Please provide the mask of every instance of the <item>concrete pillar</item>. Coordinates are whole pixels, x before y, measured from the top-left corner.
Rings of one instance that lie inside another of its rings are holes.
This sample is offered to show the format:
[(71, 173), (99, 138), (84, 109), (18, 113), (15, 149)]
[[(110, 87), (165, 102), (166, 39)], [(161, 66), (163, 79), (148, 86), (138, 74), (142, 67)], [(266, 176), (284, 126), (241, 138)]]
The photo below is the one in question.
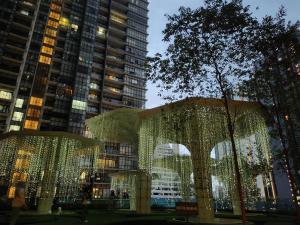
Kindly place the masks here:
[(151, 213), (151, 175), (148, 173), (144, 171), (139, 171), (139, 172), (136, 177), (136, 212), (140, 214), (147, 214)]

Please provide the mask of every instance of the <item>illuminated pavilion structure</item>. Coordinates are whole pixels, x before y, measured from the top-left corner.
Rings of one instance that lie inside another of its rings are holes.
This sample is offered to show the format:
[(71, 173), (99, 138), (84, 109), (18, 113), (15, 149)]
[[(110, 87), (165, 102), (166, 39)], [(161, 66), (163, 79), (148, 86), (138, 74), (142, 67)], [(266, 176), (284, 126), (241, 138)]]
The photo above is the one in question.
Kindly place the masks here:
[(60, 202), (75, 202), (79, 195), (82, 184), (86, 184), (88, 176), (96, 169), (97, 154), (101, 151), (99, 142), (91, 139), (69, 133), (63, 132), (23, 131), (19, 132), (11, 132), (1, 135), (0, 142), (0, 176), (8, 181), (9, 185), (8, 197), (13, 199), (16, 187), (22, 182), (26, 189), (26, 197), (31, 204), (38, 205), (38, 212), (44, 214), (49, 212), (53, 203), (54, 197), (60, 198)]
[[(87, 120), (86, 124), (95, 138), (101, 141), (114, 141), (118, 143), (130, 143), (138, 149), (139, 169), (136, 173), (127, 175), (133, 188), (131, 192), (131, 201), (136, 202), (130, 207), (140, 213), (150, 213), (151, 185), (151, 172), (155, 161), (153, 157), (156, 146), (168, 143), (176, 143), (184, 145), (190, 150), (192, 163), (188, 163), (183, 158), (182, 169), (178, 170), (178, 162), (165, 156), (164, 165), (169, 168), (177, 168), (182, 180), (189, 180), (191, 173), (193, 173), (198, 206), (198, 215), (201, 220), (210, 220), (214, 218), (211, 174), (218, 176), (227, 188), (231, 199), (234, 212), (239, 215), (239, 201), (236, 188), (232, 156), (229, 149), (219, 162), (210, 158), (211, 150), (220, 143), (225, 142), (229, 140), (224, 104), (222, 99), (189, 98), (184, 100), (162, 106), (157, 108), (146, 110), (119, 109), (105, 113)], [(269, 139), (263, 111), (257, 103), (230, 100), (229, 104), (230, 112), (233, 118), (235, 130), (235, 140), (237, 144), (239, 161), (245, 193), (249, 182), (253, 182), (258, 174), (262, 175), (266, 185), (272, 185), (270, 170), (270, 158)], [(255, 140), (258, 155), (255, 155), (250, 151), (245, 154), (241, 145), (242, 139), (251, 138)]]
[[(185, 201), (189, 201), (189, 183), (193, 174), (198, 205), (199, 217), (203, 220), (208, 220), (214, 218), (212, 193), (212, 182), (211, 175), (216, 176), (222, 183), (228, 195), (231, 199), (234, 212), (239, 215), (239, 206), (234, 176), (232, 154), (230, 150), (229, 137), (226, 127), (226, 119), (222, 99), (190, 98), (149, 110), (129, 109), (119, 109), (96, 116), (86, 121), (87, 126), (93, 135), (94, 139), (90, 139), (64, 132), (31, 132), (27, 131), (6, 133), (0, 137), (0, 176), (6, 178), (9, 182), (9, 197), (13, 197), (16, 185), (21, 182), (25, 182), (27, 199), (37, 204), (39, 213), (46, 213), (50, 210), (54, 197), (59, 197), (61, 202), (75, 202), (78, 198), (81, 185), (88, 182), (89, 175), (98, 169), (97, 159), (102, 150), (101, 145), (106, 141), (131, 144), (138, 151), (139, 163), (139, 170), (135, 172), (111, 174), (112, 182), (112, 187), (125, 187), (129, 189), (130, 197), (130, 208), (140, 213), (150, 213), (151, 185), (151, 176), (154, 165), (160, 165), (177, 172), (181, 179), (181, 191)], [(263, 112), (257, 104), (243, 101), (229, 101), (230, 108), (235, 124), (235, 135), (246, 201), (256, 191), (253, 187), (253, 182), (259, 174), (264, 183), (274, 189), (270, 172), (270, 162), (269, 139)], [(167, 143), (176, 143), (185, 145), (189, 150), (191, 154), (190, 158), (169, 156), (154, 158), (156, 146)], [(241, 143), (248, 139), (255, 140), (256, 146), (256, 154), (251, 151), (246, 152)], [(218, 158), (210, 159), (211, 151), (224, 142), (229, 148), (219, 152)]]

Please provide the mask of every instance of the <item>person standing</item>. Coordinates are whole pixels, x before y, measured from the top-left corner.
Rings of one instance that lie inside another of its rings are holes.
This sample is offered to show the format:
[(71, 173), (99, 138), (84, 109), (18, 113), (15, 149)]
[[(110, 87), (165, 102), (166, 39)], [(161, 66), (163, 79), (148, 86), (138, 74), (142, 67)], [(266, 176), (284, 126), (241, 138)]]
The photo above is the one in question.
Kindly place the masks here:
[(7, 196), (8, 188), (7, 182), (5, 178), (6, 177), (1, 177), (0, 180), (0, 210), (5, 209), (7, 206), (8, 200)]
[(13, 200), (12, 201), (12, 214), (11, 216), (9, 225), (15, 225), (19, 217), (22, 210), (22, 209), (27, 208), (27, 206), (25, 200), (25, 188), (23, 187), (16, 187), (15, 194), (15, 196)]
[(89, 195), (87, 191), (88, 190), (84, 190), (82, 200), (82, 211), (81, 215), (82, 219), (81, 217), (82, 222), (87, 223), (88, 221), (87, 217), (88, 215), (88, 209), (87, 209), (89, 202)]
[(113, 190), (111, 190), (109, 198), (109, 210), (113, 210), (115, 207), (115, 197), (116, 199), (115, 191)]

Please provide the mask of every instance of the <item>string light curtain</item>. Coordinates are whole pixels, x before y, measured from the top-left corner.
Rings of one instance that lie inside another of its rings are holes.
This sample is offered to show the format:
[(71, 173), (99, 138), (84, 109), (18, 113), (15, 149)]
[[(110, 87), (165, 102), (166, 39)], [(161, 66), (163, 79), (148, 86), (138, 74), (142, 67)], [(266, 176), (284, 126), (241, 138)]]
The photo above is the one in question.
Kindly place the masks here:
[(25, 184), (26, 188), (26, 198), (33, 204), (37, 204), (37, 198), (55, 197), (59, 198), (60, 202), (70, 203), (75, 202), (79, 195), (81, 182), (80, 175), (85, 171), (91, 174), (95, 169), (97, 156), (101, 151), (99, 142), (63, 132), (33, 132), (25, 131), (23, 132), (12, 132), (4, 135), (0, 141), (0, 176), (5, 177), (9, 184), (9, 197), (13, 198), (16, 185), (21, 182)]

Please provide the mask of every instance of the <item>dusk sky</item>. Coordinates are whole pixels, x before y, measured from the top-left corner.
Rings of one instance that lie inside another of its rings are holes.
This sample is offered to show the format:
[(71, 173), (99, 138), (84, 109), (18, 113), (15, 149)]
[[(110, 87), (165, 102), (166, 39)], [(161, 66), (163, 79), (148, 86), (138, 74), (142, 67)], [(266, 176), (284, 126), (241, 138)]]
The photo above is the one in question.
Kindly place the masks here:
[[(166, 49), (166, 44), (162, 42), (162, 31), (164, 28), (167, 21), (164, 15), (167, 14), (172, 14), (177, 12), (180, 6), (187, 6), (193, 8), (199, 7), (203, 4), (203, 0), (149, 0), (150, 3), (149, 8), (149, 29), (148, 31), (149, 35), (148, 39), (149, 43), (148, 48), (149, 53), (147, 54), (150, 56), (158, 52), (162, 53)], [(282, 4), (287, 10), (287, 19), (293, 21), (300, 20), (299, 12), (300, 8), (300, 0), (244, 0), (245, 4), (250, 5), (254, 15), (260, 18), (267, 14), (271, 15), (275, 15), (279, 8)], [(147, 87), (148, 90), (146, 95), (148, 100), (146, 104), (146, 108), (152, 108), (164, 104), (164, 102), (161, 98), (157, 96), (158, 90), (149, 81)], [(259, 9), (255, 10), (258, 5)]]

